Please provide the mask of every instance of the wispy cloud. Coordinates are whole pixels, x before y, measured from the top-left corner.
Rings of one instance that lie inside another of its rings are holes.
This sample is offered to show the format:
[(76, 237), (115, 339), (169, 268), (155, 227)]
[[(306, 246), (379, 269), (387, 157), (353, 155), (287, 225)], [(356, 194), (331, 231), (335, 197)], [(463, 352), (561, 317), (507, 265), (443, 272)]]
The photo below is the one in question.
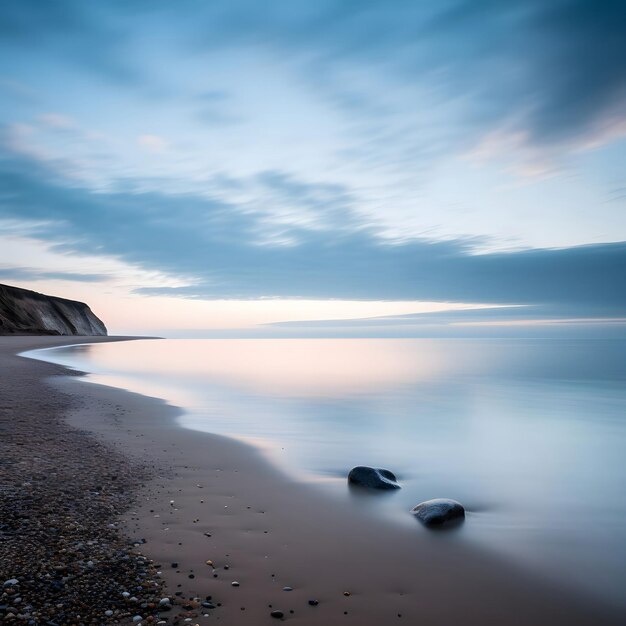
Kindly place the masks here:
[[(623, 307), (624, 243), (626, 237), (623, 168), (626, 132), (626, 4), (611, 0), (542, 0), (340, 1), (303, 2), (242, 0), (86, 3), (80, 0), (6, 0), (0, 16), (0, 216), (29, 227), (31, 235), (69, 256), (90, 252), (169, 277), (135, 286), (137, 293), (211, 299), (277, 297), (385, 299), (425, 299), (560, 306), (572, 311), (588, 305), (608, 316)], [(40, 271), (22, 260), (13, 271)]]
[(0, 267), (0, 280), (7, 281), (30, 281), (53, 280), (59, 280), (77, 282), (103, 282), (111, 277), (104, 274), (69, 272), (44, 271), (40, 269), (23, 267)]
[[(544, 249), (494, 254), (473, 254), (472, 242), (460, 240), (439, 241), (416, 239), (397, 242), (382, 239), (339, 202), (324, 230), (315, 223), (284, 223), (285, 232), (293, 239), (293, 246), (259, 246), (267, 227), (262, 213), (255, 213), (217, 197), (147, 193), (96, 193), (82, 187), (62, 187), (50, 180), (44, 170), (34, 168), (32, 163), (0, 162), (0, 192), (2, 215), (9, 218), (35, 222), (45, 220), (49, 223), (37, 236), (53, 243), (68, 253), (101, 252), (151, 270), (193, 277), (194, 284), (139, 289), (139, 293), (177, 295), (209, 299), (277, 297), (414, 300), (556, 305), (574, 310), (584, 305), (605, 315), (626, 309), (626, 294), (621, 287), (626, 270), (626, 244), (604, 244), (552, 250)], [(291, 202), (316, 202), (318, 192), (323, 199), (330, 189), (325, 185), (316, 188), (273, 173), (269, 182), (290, 195)]]
[[(622, 33), (626, 12), (623, 2), (595, 2), (580, 0), (495, 2), (491, 0), (450, 0), (428, 5), (400, 0), (385, 4), (372, 0), (347, 5), (336, 2), (319, 3), (304, 10), (287, 10), (288, 2), (275, 2), (269, 8), (244, 0), (197, 14), (197, 44), (212, 50), (220, 46), (265, 46), (317, 70), (310, 72), (312, 79), (320, 73), (332, 76), (348, 67), (356, 87), (360, 68), (367, 68), (369, 76), (396, 78), (427, 86), (445, 99), (463, 99), (464, 109), (478, 128), (497, 127), (514, 119), (534, 144), (546, 145), (589, 133), (603, 119), (625, 100), (624, 73), (626, 46)], [(337, 89), (329, 79), (324, 85), (336, 94), (336, 103), (355, 114), (371, 115), (380, 120), (382, 110), (394, 111), (393, 101), (367, 87), (351, 93), (349, 88)], [(245, 10), (246, 20), (238, 19)], [(405, 99), (412, 91), (404, 90)]]

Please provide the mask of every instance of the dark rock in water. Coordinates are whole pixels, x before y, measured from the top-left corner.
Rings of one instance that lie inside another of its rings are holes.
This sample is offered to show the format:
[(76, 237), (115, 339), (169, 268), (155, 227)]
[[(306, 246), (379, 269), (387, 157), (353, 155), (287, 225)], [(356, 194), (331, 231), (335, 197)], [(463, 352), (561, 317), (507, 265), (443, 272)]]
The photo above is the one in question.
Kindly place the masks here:
[(284, 617), (284, 613), (282, 611), (278, 610), (275, 610), (270, 613), (271, 617), (278, 619), (280, 619)]
[(394, 474), (389, 470), (364, 466), (357, 466), (351, 470), (348, 476), (348, 482), (352, 484), (373, 489), (399, 489), (401, 486), (397, 484), (397, 480)]
[(459, 523), (465, 519), (465, 512), (464, 508), (459, 502), (449, 499), (432, 499), (419, 504), (412, 509), (411, 513), (425, 525), (429, 527), (439, 527), (448, 524)]

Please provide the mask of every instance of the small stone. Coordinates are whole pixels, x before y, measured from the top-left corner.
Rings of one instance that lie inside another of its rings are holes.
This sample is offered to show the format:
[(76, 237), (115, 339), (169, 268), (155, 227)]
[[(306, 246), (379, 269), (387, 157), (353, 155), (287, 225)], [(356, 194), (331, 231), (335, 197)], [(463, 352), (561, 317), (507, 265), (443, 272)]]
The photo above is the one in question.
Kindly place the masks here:
[(352, 469), (348, 476), (348, 480), (349, 484), (372, 489), (386, 490), (399, 489), (400, 485), (397, 482), (396, 476), (389, 470), (364, 466), (357, 466)]
[(171, 602), (169, 598), (165, 597), (166, 598), (162, 598), (159, 602), (159, 605), (162, 606), (170, 604), (170, 602)]
[(284, 617), (284, 613), (282, 611), (278, 610), (275, 610), (270, 613), (271, 617), (278, 619), (280, 619)]
[(344, 591), (343, 594), (343, 595), (347, 597), (351, 595), (352, 594), (348, 591)]
[(317, 600), (313, 599), (312, 599), (308, 601), (308, 604), (311, 606), (316, 606), (320, 603)]
[(293, 591), (293, 588), (289, 586), (285, 586), (284, 588), (283, 586), (283, 591)]
[(453, 523), (459, 523), (463, 521), (465, 517), (465, 512), (464, 508), (459, 502), (449, 499), (433, 499), (421, 503), (414, 507), (411, 512), (418, 520), (428, 527), (439, 527)]
[(142, 616), (140, 615), (136, 615), (132, 618), (133, 622), (140, 622), (142, 620)]
[(106, 610), (104, 613), (105, 616), (109, 617), (113, 616), (113, 611), (109, 609), (110, 610)]
[(14, 586), (19, 584), (19, 582), (17, 579), (13, 578), (5, 581), (3, 586), (6, 587)]
[(231, 582), (231, 586), (235, 587), (239, 587), (240, 585), (240, 583), (236, 581), (232, 581), (234, 582)]

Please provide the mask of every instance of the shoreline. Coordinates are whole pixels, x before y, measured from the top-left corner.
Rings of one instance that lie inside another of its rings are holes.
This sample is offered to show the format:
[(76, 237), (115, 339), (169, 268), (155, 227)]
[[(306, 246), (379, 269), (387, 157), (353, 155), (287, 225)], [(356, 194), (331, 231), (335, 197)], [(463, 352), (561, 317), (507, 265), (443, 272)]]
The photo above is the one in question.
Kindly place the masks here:
[[(101, 385), (81, 383), (80, 374), (55, 365), (12, 355), (39, 346), (121, 340), (117, 338), (31, 337), (0, 338), (0, 356), (4, 367), (19, 359), (22, 372), (28, 371), (40, 388), (32, 390), (34, 397), (51, 388), (58, 394), (56, 420), (65, 420), (73, 429), (136, 466), (145, 468), (144, 486), (135, 485), (135, 504), (122, 518), (121, 531), (130, 537), (147, 540), (140, 550), (160, 566), (168, 596), (179, 592), (197, 623), (217, 619), (225, 624), (272, 624), (271, 610), (283, 611), (285, 620), (306, 624), (358, 624), (364, 626), (397, 623), (443, 624), (459, 620), (472, 624), (550, 625), (621, 624), (625, 616), (595, 601), (558, 588), (513, 565), (455, 541), (453, 534), (443, 534), (428, 542), (409, 529), (391, 528), (384, 521), (361, 517), (344, 502), (335, 501), (311, 487), (291, 480), (249, 445), (224, 437), (184, 429), (172, 418), (181, 411), (160, 400)], [(217, 608), (205, 610), (189, 597), (205, 600), (208, 595)], [(32, 406), (34, 421), (42, 406)]]

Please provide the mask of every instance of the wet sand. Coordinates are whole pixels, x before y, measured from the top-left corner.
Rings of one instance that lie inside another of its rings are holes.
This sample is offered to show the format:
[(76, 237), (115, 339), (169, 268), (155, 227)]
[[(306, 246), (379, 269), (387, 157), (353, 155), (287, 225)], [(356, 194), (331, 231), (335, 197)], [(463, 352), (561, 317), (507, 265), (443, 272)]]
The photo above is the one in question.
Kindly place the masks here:
[(73, 404), (73, 398), (57, 391), (42, 382), (42, 377), (64, 373), (62, 368), (14, 356), (13, 349), (46, 343), (60, 343), (68, 339), (0, 338), (0, 622), (10, 624), (45, 624), (49, 626), (101, 623), (127, 623), (140, 610), (156, 616), (156, 607), (163, 595), (162, 581), (148, 561), (141, 556), (114, 523), (132, 505), (143, 480), (151, 477), (151, 471), (98, 441), (90, 434), (73, 428), (65, 423), (64, 416)]
[[(123, 517), (122, 529), (129, 537), (145, 540), (140, 550), (160, 566), (168, 595), (189, 606), (190, 623), (257, 624), (276, 623), (269, 613), (281, 610), (285, 621), (307, 625), (357, 624), (362, 626), (394, 624), (547, 625), (623, 625), (626, 617), (617, 610), (542, 580), (506, 561), (466, 545), (452, 533), (423, 534), (362, 515), (362, 508), (328, 497), (311, 486), (296, 483), (266, 461), (256, 449), (232, 439), (184, 430), (174, 420), (179, 411), (161, 401), (96, 384), (85, 384), (73, 376), (58, 377), (60, 367), (11, 356), (16, 352), (44, 345), (63, 345), (76, 342), (71, 338), (0, 338), (2, 385), (11, 385), (11, 378), (23, 376), (26, 367), (37, 378), (20, 400), (23, 406), (43, 398), (66, 398), (54, 419), (67, 419), (70, 425), (92, 434), (113, 453), (150, 472), (135, 494), (135, 505)], [(190, 598), (207, 599), (217, 607), (205, 610)], [(82, 451), (69, 449), (67, 453), (80, 455)]]

